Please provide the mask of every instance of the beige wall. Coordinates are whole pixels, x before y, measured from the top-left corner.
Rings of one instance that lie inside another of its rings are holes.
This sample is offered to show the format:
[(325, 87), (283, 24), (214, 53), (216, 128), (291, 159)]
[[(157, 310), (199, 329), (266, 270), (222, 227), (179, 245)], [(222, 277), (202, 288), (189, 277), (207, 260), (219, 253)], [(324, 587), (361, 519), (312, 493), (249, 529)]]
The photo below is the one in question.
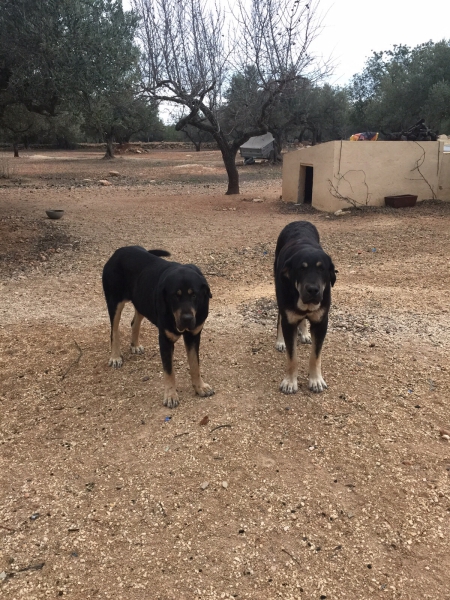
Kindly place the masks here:
[(440, 200), (445, 200), (450, 201), (450, 152), (441, 155), (441, 162), (439, 176), (439, 183), (437, 195)]
[[(302, 178), (302, 166), (312, 166), (314, 170), (312, 205), (319, 210), (334, 211), (352, 205), (345, 198), (353, 200), (356, 204), (383, 205), (385, 196), (389, 195), (412, 194), (417, 195), (419, 200), (429, 199), (434, 196), (444, 199), (449, 199), (450, 183), (450, 154), (443, 154), (443, 142), (362, 142), (338, 141), (301, 149), (285, 154), (283, 160), (283, 185), (282, 190), (283, 200), (296, 203), (303, 201), (304, 182)], [(420, 173), (416, 170), (419, 164)]]

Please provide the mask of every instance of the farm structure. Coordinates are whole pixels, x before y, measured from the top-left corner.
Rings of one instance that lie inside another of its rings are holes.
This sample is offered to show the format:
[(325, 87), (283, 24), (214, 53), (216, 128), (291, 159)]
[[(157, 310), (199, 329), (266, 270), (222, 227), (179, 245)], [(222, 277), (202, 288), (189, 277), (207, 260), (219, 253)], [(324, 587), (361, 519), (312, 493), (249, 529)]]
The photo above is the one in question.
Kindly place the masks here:
[(385, 196), (409, 194), (417, 195), (419, 201), (427, 199), (450, 200), (450, 140), (417, 142), (411, 141), (381, 141), (366, 143), (347, 141), (333, 141), (312, 147), (302, 148), (283, 155), (282, 197), (285, 202), (310, 204), (318, 210), (333, 212), (349, 206), (384, 205)]

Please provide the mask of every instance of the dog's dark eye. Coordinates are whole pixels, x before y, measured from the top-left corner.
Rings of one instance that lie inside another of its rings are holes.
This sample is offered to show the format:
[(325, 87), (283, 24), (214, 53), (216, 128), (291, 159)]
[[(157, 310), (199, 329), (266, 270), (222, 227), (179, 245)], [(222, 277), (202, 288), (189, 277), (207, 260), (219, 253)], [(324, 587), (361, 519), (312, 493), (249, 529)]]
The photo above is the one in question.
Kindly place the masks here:
[(195, 299), (196, 298), (196, 294), (192, 294), (191, 297), (193, 299)]

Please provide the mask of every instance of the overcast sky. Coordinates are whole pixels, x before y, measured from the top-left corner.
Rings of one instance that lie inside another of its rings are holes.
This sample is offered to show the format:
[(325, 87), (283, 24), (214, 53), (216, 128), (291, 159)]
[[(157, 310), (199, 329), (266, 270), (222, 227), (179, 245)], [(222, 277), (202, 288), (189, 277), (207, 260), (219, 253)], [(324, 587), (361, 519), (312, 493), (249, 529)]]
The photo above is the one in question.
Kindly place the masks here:
[[(320, 0), (319, 12), (323, 17), (323, 29), (313, 47), (316, 54), (333, 58), (335, 65), (334, 75), (330, 80), (331, 84), (345, 85), (353, 75), (361, 71), (372, 50), (388, 50), (395, 44), (402, 44), (413, 46), (432, 40), (436, 42), (444, 39), (450, 39), (450, 0), (426, 0), (422, 2), (411, 0), (336, 0)], [(124, 8), (130, 9), (130, 0), (123, 0)]]
[(320, 0), (320, 10), (324, 17), (324, 27), (314, 46), (316, 53), (320, 52), (325, 56), (333, 56), (336, 64), (335, 72), (331, 82), (341, 85), (347, 84), (352, 75), (361, 71), (367, 58), (371, 55), (372, 50), (388, 50), (395, 44), (404, 44), (412, 47), (431, 40), (435, 42), (445, 39), (450, 39), (450, 0), (427, 0), (423, 2), (400, 0), (375, 0), (371, 3), (367, 0)]

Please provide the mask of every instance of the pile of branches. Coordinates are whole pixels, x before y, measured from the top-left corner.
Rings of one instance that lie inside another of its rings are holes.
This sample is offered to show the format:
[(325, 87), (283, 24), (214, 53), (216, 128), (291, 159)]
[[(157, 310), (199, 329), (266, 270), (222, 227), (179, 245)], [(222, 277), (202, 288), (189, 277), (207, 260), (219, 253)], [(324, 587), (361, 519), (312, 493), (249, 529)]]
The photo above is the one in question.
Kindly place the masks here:
[(383, 133), (386, 140), (391, 141), (436, 141), (438, 138), (438, 134), (427, 127), (423, 118), (414, 125), (405, 131), (389, 133)]

